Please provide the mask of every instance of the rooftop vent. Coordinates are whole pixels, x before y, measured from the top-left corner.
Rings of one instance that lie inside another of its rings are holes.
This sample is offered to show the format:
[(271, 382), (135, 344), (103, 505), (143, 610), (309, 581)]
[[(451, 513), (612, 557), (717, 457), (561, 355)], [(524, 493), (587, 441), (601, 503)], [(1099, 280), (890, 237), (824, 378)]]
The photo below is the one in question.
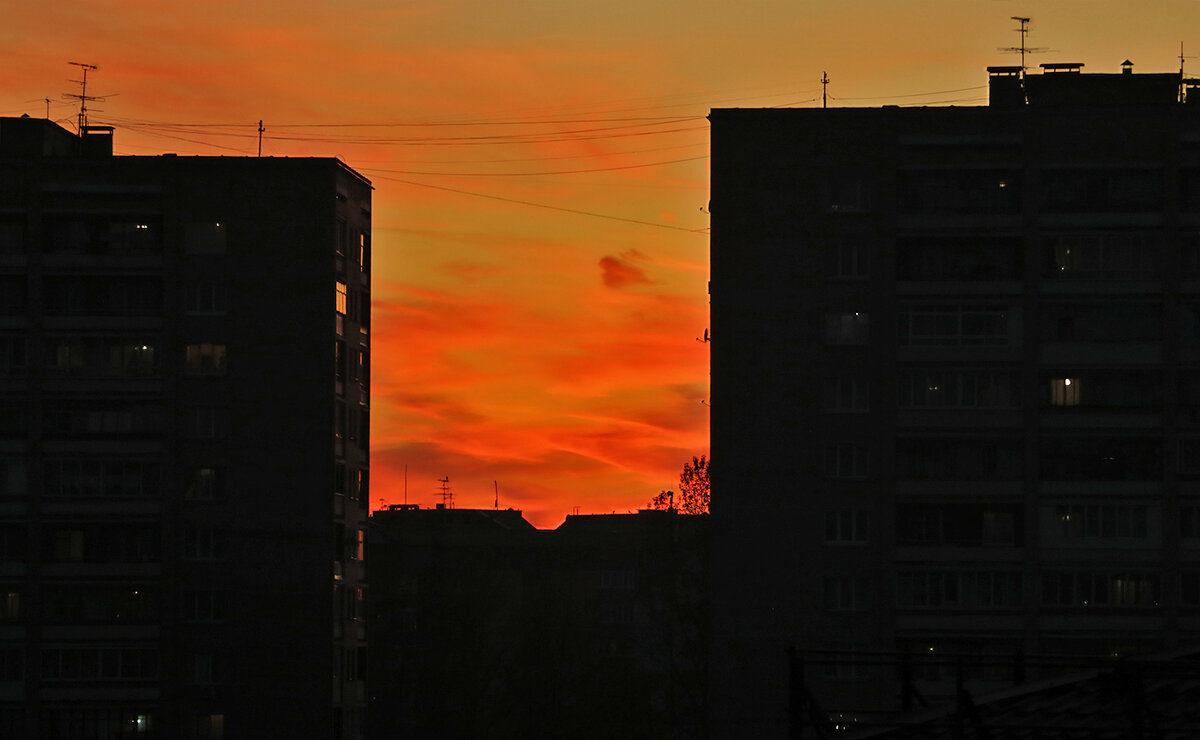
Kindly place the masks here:
[(1064, 62), (1057, 63), (1043, 63), (1039, 65), (1045, 73), (1079, 73), (1084, 63)]
[(1122, 74), (1128, 75), (1132, 74), (1133, 63), (1128, 59), (1121, 63)]

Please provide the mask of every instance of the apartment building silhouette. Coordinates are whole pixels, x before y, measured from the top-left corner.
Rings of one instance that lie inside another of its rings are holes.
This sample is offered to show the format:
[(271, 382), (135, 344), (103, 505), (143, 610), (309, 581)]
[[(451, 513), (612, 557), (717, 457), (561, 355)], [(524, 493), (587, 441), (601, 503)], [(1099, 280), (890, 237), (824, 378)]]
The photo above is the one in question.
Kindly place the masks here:
[(112, 156), (112, 128), (86, 126), (79, 137), (45, 120), (0, 118), (0, 736), (8, 738), (170, 737), (174, 738), (361, 737), (364, 725), (364, 534), (367, 509), (371, 184), (335, 159), (154, 156)]
[(1024, 657), (1127, 655), (1183, 645), (1200, 638), (1200, 107), (1179, 74), (1134, 74), (1128, 61), (1118, 73), (1086, 75), (1079, 64), (989, 68), (990, 104), (984, 107), (712, 110), (712, 597), (711, 714), (714, 738), (786, 736), (790, 707), (815, 707), (848, 723), (898, 710), (913, 686), (925, 697), (955, 696), (957, 675), (935, 656), (956, 655), (970, 692), (1006, 684)]

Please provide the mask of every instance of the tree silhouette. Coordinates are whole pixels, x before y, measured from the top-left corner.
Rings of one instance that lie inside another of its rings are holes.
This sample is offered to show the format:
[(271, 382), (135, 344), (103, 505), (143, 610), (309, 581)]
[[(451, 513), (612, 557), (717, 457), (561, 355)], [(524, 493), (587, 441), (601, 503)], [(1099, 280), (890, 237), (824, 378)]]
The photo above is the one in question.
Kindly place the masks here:
[(711, 488), (709, 469), (709, 464), (705, 455), (694, 457), (690, 463), (686, 463), (680, 476), (680, 500), (678, 508), (679, 512), (685, 514), (705, 514), (709, 512)]
[(682, 514), (708, 514), (709, 510), (711, 487), (709, 471), (709, 463), (706, 456), (693, 457), (691, 462), (685, 464), (679, 480), (680, 499), (676, 505), (675, 491), (667, 490), (662, 491), (652, 499), (648, 508), (660, 510), (674, 510)]

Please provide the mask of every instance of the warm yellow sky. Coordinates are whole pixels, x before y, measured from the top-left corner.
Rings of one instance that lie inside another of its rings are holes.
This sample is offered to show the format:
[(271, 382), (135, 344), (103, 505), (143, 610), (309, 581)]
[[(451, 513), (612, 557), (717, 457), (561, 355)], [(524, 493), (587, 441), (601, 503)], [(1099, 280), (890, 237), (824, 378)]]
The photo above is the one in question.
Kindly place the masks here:
[[(88, 94), (108, 95), (90, 121), (116, 125), (119, 154), (255, 154), (257, 120), (265, 121), (264, 155), (339, 156), (375, 183), (372, 499), (401, 502), (407, 465), (408, 502), (433, 505), (440, 479), (449, 475), (458, 507), (490, 507), (498, 480), (501, 506), (520, 508), (539, 526), (555, 526), (566, 513), (634, 510), (676, 482), (682, 463), (707, 450), (707, 347), (697, 340), (707, 326), (707, 112), (710, 107), (819, 106), (821, 73), (828, 71), (830, 105), (985, 104), (987, 65), (1018, 63), (996, 49), (1020, 43), (1011, 16), (1032, 16), (1029, 46), (1052, 49), (1029, 60), (1084, 62), (1084, 71), (1115, 72), (1127, 57), (1139, 73), (1178, 70), (1179, 43), (1200, 57), (1200, 0), (1009, 2), (1005, 0), (781, 0), (625, 2), (366, 0), (351, 4), (307, 0), (181, 3), (144, 0), (60, 0), (45, 4), (3, 0), (0, 16), (0, 115), (46, 115), (73, 126), (75, 110), (61, 95), (77, 91), (74, 61), (94, 64)], [(1187, 63), (1200, 76), (1200, 58)]]

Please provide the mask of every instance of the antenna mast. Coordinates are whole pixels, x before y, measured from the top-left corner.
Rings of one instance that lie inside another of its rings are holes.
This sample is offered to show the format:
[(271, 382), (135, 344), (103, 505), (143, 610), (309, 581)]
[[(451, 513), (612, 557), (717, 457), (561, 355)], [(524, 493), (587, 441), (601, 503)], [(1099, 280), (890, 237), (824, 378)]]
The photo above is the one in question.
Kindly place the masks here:
[(441, 484), (439, 488), (440, 494), (442, 498), (442, 508), (453, 508), (453, 494), (450, 489), (449, 480), (448, 475), (442, 479), (438, 479)]
[(830, 81), (828, 77), (827, 72), (823, 71), (823, 75), (821, 80), (822, 88), (822, 104), (823, 109), (827, 107), (827, 86)]
[(1024, 77), (1026, 65), (1024, 55), (1046, 51), (1046, 48), (1038, 48), (1028, 47), (1026, 43), (1031, 17), (1026, 17), (1014, 16), (1010, 18), (1016, 21), (1020, 24), (1018, 29), (1012, 29), (1016, 31), (1020, 34), (1020, 46), (1016, 47), (1002, 47), (998, 49), (999, 51), (1017, 53), (1021, 54), (1021, 75)]
[(70, 81), (81, 85), (81, 92), (78, 94), (65, 94), (63, 97), (77, 99), (80, 103), (80, 109), (78, 115), (78, 135), (82, 136), (84, 127), (88, 125), (86, 102), (91, 101), (103, 100), (103, 98), (86, 95), (88, 71), (98, 70), (98, 66), (75, 62), (69, 62), (70, 65), (79, 66), (82, 70), (82, 80), (72, 80)]
[(1197, 58), (1194, 56), (1184, 56), (1184, 42), (1180, 41), (1180, 52), (1179, 56), (1180, 64), (1179, 72), (1180, 78), (1180, 83), (1179, 102), (1185, 102), (1186, 94), (1185, 95), (1184, 72), (1184, 63), (1186, 59)]

